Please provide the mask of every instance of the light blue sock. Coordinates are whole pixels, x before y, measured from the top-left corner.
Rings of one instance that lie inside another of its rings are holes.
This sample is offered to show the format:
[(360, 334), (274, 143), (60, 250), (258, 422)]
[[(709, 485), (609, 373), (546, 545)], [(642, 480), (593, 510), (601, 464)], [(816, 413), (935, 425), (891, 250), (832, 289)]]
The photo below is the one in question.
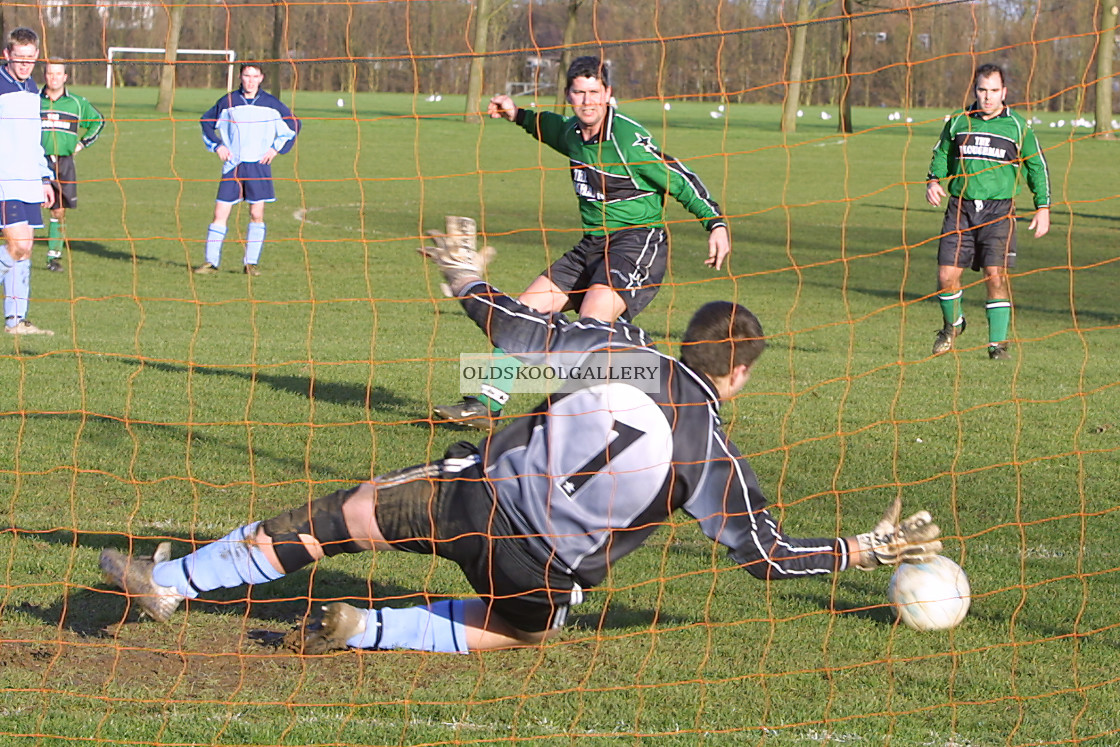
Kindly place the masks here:
[(206, 242), (205, 255), (206, 261), (215, 267), (219, 267), (221, 259), (222, 247), (227, 231), (227, 226), (213, 223), (208, 226)]
[(6, 244), (0, 244), (0, 279), (2, 279), (14, 265), (15, 261), (10, 255)]
[(24, 319), (27, 313), (30, 290), (30, 276), (31, 264), (30, 259), (23, 259), (15, 262), (10, 270), (4, 275), (3, 282), (5, 291), (4, 304), (4, 314), (9, 326), (13, 326), (20, 320)]
[(249, 222), (247, 229), (247, 233), (244, 260), (244, 264), (258, 265), (266, 234), (266, 224), (263, 222)]
[(461, 600), (442, 600), (431, 605), (406, 608), (384, 608), (366, 611), (368, 617), (365, 631), (348, 640), (347, 646), (361, 649), (374, 648), (382, 650), (403, 649), (432, 652), (468, 653), (464, 620), (465, 603)]
[(184, 557), (174, 560), (156, 564), (152, 572), (152, 579), (161, 586), (171, 587), (184, 596), (194, 599), (201, 593), (218, 588), (233, 588), (246, 584), (260, 584), (280, 578), (286, 574), (274, 569), (257, 545), (252, 541), (260, 522), (255, 522), (244, 526)]

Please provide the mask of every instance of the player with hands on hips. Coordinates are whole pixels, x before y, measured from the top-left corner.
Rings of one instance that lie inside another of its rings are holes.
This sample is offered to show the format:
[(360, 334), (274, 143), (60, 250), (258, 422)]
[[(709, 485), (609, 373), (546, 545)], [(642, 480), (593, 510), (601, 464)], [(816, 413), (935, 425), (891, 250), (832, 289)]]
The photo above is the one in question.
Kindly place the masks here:
[(195, 274), (213, 274), (218, 272), (228, 222), (233, 206), (242, 201), (248, 202), (250, 215), (243, 260), (243, 273), (252, 276), (260, 276), (259, 263), (266, 234), (265, 204), (276, 200), (271, 165), (276, 156), (291, 151), (301, 126), (288, 107), (261, 87), (265, 76), (259, 64), (246, 63), (241, 66), (239, 89), (222, 96), (200, 119), (204, 143), (223, 163), (212, 223), (208, 227), (205, 249), (205, 262), (194, 269)]

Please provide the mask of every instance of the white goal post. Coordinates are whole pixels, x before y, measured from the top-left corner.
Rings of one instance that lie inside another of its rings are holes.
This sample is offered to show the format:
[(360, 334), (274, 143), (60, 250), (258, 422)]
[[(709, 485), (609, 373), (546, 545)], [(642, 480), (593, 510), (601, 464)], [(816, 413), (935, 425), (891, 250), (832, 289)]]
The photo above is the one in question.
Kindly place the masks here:
[[(116, 46), (108, 48), (106, 76), (106, 88), (112, 88), (114, 58), (124, 53), (162, 54), (166, 52), (166, 48), (154, 48)], [(221, 56), (227, 59), (228, 63), (227, 72), (227, 90), (233, 90), (234, 72), (233, 65), (236, 58), (235, 50), (201, 49), (178, 49), (177, 55), (204, 55)]]

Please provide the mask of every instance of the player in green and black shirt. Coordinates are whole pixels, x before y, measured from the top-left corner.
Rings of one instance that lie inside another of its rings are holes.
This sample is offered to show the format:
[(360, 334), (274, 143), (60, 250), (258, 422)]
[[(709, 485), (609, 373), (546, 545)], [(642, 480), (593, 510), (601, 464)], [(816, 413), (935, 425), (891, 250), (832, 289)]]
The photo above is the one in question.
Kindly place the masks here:
[(954, 339), (966, 330), (962, 304), (961, 276), (965, 267), (984, 271), (988, 294), (986, 307), (989, 330), (989, 357), (996, 360), (1009, 358), (1006, 340), (1011, 318), (1011, 301), (1007, 269), (1015, 266), (1016, 250), (1014, 198), (1020, 190), (1022, 173), (1034, 197), (1035, 214), (1029, 226), (1037, 239), (1048, 233), (1050, 222), (1050, 186), (1046, 162), (1030, 123), (1003, 103), (1008, 93), (1002, 68), (990, 64), (979, 67), (974, 77), (976, 102), (969, 108), (949, 116), (935, 149), (927, 178), (927, 201), (937, 207), (948, 194), (949, 198), (939, 246), (939, 297), (944, 323), (935, 340), (933, 354), (950, 351)]
[(62, 271), (60, 260), (64, 243), (64, 220), (66, 208), (77, 208), (77, 182), (73, 155), (96, 142), (105, 124), (103, 116), (88, 100), (65, 89), (68, 75), (64, 64), (56, 61), (46, 65), (45, 79), (46, 83), (40, 94), (42, 130), (42, 144), (53, 174), (55, 201), (50, 207), (50, 221), (48, 233), (47, 269), (58, 272)]
[[(529, 285), (519, 301), (543, 313), (578, 310), (579, 316), (610, 322), (621, 317), (631, 321), (656, 295), (668, 264), (668, 239), (664, 223), (664, 197), (669, 195), (702, 221), (709, 233), (707, 265), (718, 271), (731, 250), (730, 233), (721, 209), (697, 176), (678, 160), (660, 150), (649, 131), (614, 108), (608, 70), (598, 57), (588, 56), (574, 59), (567, 72), (566, 95), (576, 114), (568, 119), (553, 112), (519, 109), (508, 95), (494, 96), (487, 111), (491, 117), (510, 120), (547, 145), (569, 158), (572, 181), (579, 203), (584, 234), (580, 242)], [(469, 397), (457, 404), (432, 408), (435, 417), (488, 430), (512, 392), (518, 361), (496, 349), (499, 359), (491, 369), (507, 373), (502, 380), (492, 379), (483, 386), (480, 398)]]

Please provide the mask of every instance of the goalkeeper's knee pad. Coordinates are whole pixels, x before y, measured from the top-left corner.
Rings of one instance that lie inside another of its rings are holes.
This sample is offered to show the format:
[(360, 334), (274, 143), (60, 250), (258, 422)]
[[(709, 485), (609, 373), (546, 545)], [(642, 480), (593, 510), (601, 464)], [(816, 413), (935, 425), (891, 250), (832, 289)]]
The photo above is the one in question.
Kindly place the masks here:
[(364, 549), (353, 541), (347, 529), (342, 510), (343, 503), (361, 486), (357, 486), (346, 490), (341, 490), (302, 506), (281, 514), (262, 523), (261, 528), (272, 540), (274, 551), (285, 573), (290, 573), (313, 562), (314, 558), (310, 555), (299, 536), (306, 535), (314, 538), (328, 558), (343, 553), (360, 553)]

